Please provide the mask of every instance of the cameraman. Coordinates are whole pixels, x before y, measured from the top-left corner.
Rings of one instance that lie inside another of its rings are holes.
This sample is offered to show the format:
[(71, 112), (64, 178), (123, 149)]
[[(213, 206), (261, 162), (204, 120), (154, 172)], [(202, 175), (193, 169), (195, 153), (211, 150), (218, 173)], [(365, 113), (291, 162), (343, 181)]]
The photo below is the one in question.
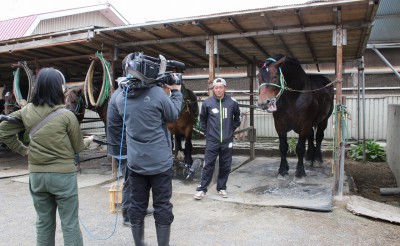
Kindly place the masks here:
[(150, 188), (152, 189), (154, 213), (158, 245), (169, 245), (170, 230), (174, 217), (170, 200), (172, 196), (172, 178), (173, 174), (172, 167), (173, 161), (171, 147), (171, 138), (166, 123), (176, 121), (180, 112), (182, 101), (181, 85), (174, 84), (165, 86), (172, 90), (169, 98), (162, 88), (154, 84), (148, 84), (143, 87), (136, 87), (129, 83), (121, 83), (121, 87), (124, 92), (118, 95), (115, 100), (116, 109), (120, 118), (125, 119), (129, 183), (131, 190), (130, 194), (131, 202), (128, 210), (133, 238), (136, 245), (144, 245), (144, 220), (149, 201)]

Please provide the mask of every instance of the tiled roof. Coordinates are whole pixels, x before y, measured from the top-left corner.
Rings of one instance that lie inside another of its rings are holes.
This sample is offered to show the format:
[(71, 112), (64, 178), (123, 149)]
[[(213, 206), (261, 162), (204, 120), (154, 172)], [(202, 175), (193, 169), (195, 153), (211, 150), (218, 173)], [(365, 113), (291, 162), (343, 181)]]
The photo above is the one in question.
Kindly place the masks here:
[(31, 26), (37, 17), (37, 15), (32, 15), (30, 16), (16, 18), (8, 20), (0, 21), (0, 41), (5, 40), (22, 37), (27, 31)]

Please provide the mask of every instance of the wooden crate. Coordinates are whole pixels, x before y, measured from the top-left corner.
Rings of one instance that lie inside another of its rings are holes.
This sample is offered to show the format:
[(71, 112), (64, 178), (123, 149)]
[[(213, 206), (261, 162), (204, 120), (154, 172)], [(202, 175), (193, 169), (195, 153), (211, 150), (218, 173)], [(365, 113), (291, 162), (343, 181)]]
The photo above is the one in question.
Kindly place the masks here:
[(122, 212), (122, 191), (123, 185), (119, 185), (113, 184), (109, 190), (109, 206), (111, 213)]

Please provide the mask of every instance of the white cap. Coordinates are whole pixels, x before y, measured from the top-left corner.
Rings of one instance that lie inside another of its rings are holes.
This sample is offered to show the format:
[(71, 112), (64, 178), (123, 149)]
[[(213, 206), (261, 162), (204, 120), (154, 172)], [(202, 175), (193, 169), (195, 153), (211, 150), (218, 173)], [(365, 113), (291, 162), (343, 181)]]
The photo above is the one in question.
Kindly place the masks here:
[(213, 82), (213, 86), (218, 85), (222, 85), (227, 86), (226, 83), (226, 81), (222, 78), (216, 78)]

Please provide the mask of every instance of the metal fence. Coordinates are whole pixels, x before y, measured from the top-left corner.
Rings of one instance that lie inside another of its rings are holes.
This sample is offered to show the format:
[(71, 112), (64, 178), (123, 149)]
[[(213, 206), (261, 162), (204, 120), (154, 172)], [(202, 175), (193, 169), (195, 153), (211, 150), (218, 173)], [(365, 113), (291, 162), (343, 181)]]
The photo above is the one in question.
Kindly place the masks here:
[[(366, 139), (372, 139), (382, 141), (386, 141), (387, 137), (387, 122), (388, 114), (387, 109), (389, 104), (400, 104), (400, 95), (368, 95), (365, 102), (366, 107), (365, 124), (366, 128), (365, 135)], [(359, 118), (357, 115), (357, 96), (347, 96), (346, 101), (346, 105), (349, 116), (346, 120), (347, 135), (349, 139), (362, 139), (363, 127), (361, 112)], [(254, 126), (256, 130), (257, 137), (273, 138), (277, 136), (274, 126), (274, 122), (272, 114), (266, 112), (256, 108), (254, 115)], [(99, 121), (98, 122), (86, 123), (82, 124), (82, 128), (85, 132), (88, 131), (100, 134), (104, 134), (104, 126), (103, 122)], [(242, 129), (250, 126), (250, 108), (241, 107), (242, 117), (242, 124), (240, 128)], [(332, 115), (328, 122), (328, 126), (325, 132), (325, 139), (332, 139), (334, 135), (334, 118)], [(93, 118), (98, 117), (97, 113), (87, 110), (86, 109), (85, 117)], [(241, 99), (237, 100), (241, 104), (249, 105), (249, 99)], [(288, 135), (288, 137), (298, 137), (292, 130)], [(362, 112), (362, 102), (360, 99), (359, 111)], [(238, 137), (246, 137), (245, 132)], [(200, 108), (202, 103), (200, 100), (199, 104)]]
[[(389, 104), (400, 104), (400, 95), (375, 95), (373, 96), (366, 96), (365, 104), (366, 108), (365, 113), (365, 138), (368, 139), (381, 140), (386, 141), (387, 137), (387, 123), (388, 113), (387, 109)], [(362, 118), (362, 101), (360, 100), (359, 110), (360, 114), (358, 118), (357, 113), (357, 96), (346, 96), (346, 107), (349, 114), (346, 120), (347, 136), (350, 139), (362, 139), (363, 129)], [(264, 111), (257, 109), (254, 114), (254, 125), (257, 131), (257, 137), (278, 137), (274, 127), (274, 122), (272, 114), (264, 112)], [(334, 123), (335, 117), (332, 115), (329, 120), (327, 128), (325, 132), (325, 138), (332, 139), (334, 135)], [(241, 108), (243, 123), (241, 127), (249, 126), (250, 122), (250, 108)], [(238, 100), (239, 103), (249, 105), (249, 100)], [(288, 135), (288, 137), (295, 137), (298, 135), (291, 131)]]

